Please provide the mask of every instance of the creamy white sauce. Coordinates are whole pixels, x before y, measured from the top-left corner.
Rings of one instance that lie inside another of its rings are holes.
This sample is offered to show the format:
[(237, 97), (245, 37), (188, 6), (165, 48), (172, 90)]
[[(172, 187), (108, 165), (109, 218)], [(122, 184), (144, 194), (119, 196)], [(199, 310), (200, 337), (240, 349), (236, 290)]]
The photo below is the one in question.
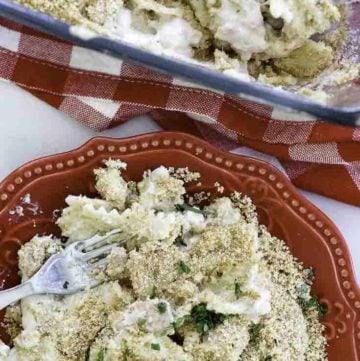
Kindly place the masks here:
[(118, 12), (117, 17), (106, 22), (104, 27), (114, 35), (117, 36), (122, 40), (131, 44), (136, 44), (137, 47), (148, 49), (155, 53), (176, 56), (192, 57), (192, 46), (198, 44), (201, 39), (202, 34), (191, 26), (188, 22), (181, 18), (171, 18), (166, 21), (156, 22), (152, 22), (152, 30), (150, 27), (147, 32), (138, 30), (134, 25), (134, 20), (132, 12), (128, 9), (122, 7)]
[(207, 308), (223, 314), (230, 314), (247, 315), (250, 320), (257, 322), (260, 316), (264, 315), (270, 312), (271, 308), (271, 295), (269, 290), (270, 282), (263, 274), (259, 273), (258, 267), (255, 263), (251, 268), (247, 270), (247, 279), (241, 286), (241, 292), (254, 292), (259, 297), (255, 298), (240, 295), (239, 299), (234, 299), (234, 286), (235, 282), (233, 281), (226, 287), (217, 286), (216, 288), (209, 286), (209, 289), (206, 289), (200, 297), (202, 301), (207, 303)]
[[(120, 313), (119, 317), (114, 319), (112, 322), (112, 326), (115, 331), (121, 331), (135, 324), (142, 322), (142, 327), (151, 333), (163, 331), (169, 328), (170, 325), (174, 320), (170, 304), (166, 300), (156, 299), (143, 301), (137, 301), (133, 303), (126, 309)], [(158, 304), (161, 302), (167, 307), (164, 313), (160, 313), (158, 309)]]
[(282, 18), (286, 23), (290, 23), (294, 18), (294, 13), (288, 1), (284, 0), (269, 0), (270, 11), (271, 15), (275, 18)]
[(213, 15), (213, 23), (212, 27), (216, 29), (215, 34), (216, 37), (231, 44), (234, 49), (240, 54), (243, 60), (248, 60), (253, 53), (262, 52), (267, 48), (267, 43), (265, 39), (266, 32), (263, 19), (260, 8), (260, 3), (255, 0), (241, 0), (238, 2), (227, 0), (222, 0), (220, 9), (218, 11), (216, 8), (212, 9)]
[(182, 222), (182, 228), (183, 234), (187, 237), (191, 235), (193, 233), (199, 233), (205, 230), (206, 224), (204, 215), (202, 214), (191, 211), (186, 211), (183, 213)]
[(82, 25), (72, 25), (74, 26), (70, 26), (69, 30), (70, 34), (79, 38), (86, 41), (91, 40), (97, 37), (99, 37), (99, 34)]

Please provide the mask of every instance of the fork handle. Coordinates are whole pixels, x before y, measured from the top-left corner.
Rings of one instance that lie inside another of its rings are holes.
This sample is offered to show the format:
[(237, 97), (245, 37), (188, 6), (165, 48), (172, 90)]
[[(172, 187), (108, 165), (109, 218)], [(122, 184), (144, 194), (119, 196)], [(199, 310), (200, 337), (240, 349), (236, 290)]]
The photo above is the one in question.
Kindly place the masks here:
[(29, 282), (25, 282), (25, 283), (9, 289), (0, 292), (0, 310), (4, 309), (4, 308), (13, 303), (23, 298), (34, 294), (35, 292), (33, 287), (31, 283)]

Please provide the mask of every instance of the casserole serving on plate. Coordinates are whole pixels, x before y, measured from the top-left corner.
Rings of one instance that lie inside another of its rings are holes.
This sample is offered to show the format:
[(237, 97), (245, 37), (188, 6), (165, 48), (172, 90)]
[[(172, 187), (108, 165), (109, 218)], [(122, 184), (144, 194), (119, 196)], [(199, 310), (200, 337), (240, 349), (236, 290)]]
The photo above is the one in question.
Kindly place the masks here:
[[(192, 8), (178, 8), (169, 1), (168, 7), (155, 1), (131, 1), (126, 9), (117, 4), (122, 1), (102, 1), (90, 2), (88, 7), (70, 7), (68, 12), (58, 12), (57, 8), (71, 3), (58, 0), (50, 7), (46, 1), (34, 2), (27, 0), (21, 2), (48, 12), (79, 26), (70, 26), (44, 14), (28, 9), (5, 0), (0, 1), (2, 14), (9, 17), (88, 47), (114, 54), (119, 57), (144, 64), (179, 77), (185, 77), (203, 85), (263, 102), (282, 105), (311, 113), (320, 117), (346, 124), (355, 124), (359, 113), (357, 76), (359, 59), (358, 12), (357, 3), (349, 4), (338, 9), (327, 0), (315, 5), (310, 1), (300, 7), (291, 1), (277, 9), (271, 9), (280, 2), (254, 2), (253, 7), (245, 8), (241, 2), (225, 2), (221, 7), (214, 3), (207, 12), (202, 10), (202, 2), (190, 1)], [(105, 21), (101, 16), (104, 5), (111, 8), (113, 3), (116, 11)], [(316, 34), (331, 28), (332, 24), (337, 26), (325, 35)], [(240, 16), (239, 20), (230, 21), (238, 12)], [(250, 19), (242, 20), (244, 10)], [(232, 23), (241, 25), (238, 29)], [(67, 16), (76, 13), (80, 16)]]
[(358, 287), (355, 280), (348, 251), (345, 242), (331, 221), (300, 195), (280, 172), (263, 162), (253, 159), (221, 152), (194, 137), (178, 133), (159, 133), (121, 140), (98, 138), (92, 140), (77, 150), (62, 154), (37, 160), (27, 164), (15, 171), (1, 183), (0, 190), (1, 212), (0, 210), (2, 279), (5, 287), (13, 285), (17, 280), (17, 251), (21, 244), (36, 234), (60, 234), (55, 222), (65, 205), (64, 200), (68, 194), (96, 197), (96, 191), (93, 170), (102, 166), (102, 161), (110, 158), (124, 160), (128, 165), (127, 178), (140, 181), (145, 169), (154, 169), (161, 166), (186, 168), (206, 175), (199, 184), (194, 184), (188, 192), (201, 191), (212, 192), (216, 183), (222, 184), (224, 194), (238, 190), (251, 198), (256, 206), (260, 221), (266, 225), (271, 233), (285, 240), (291, 251), (306, 267), (313, 266), (315, 271), (314, 293), (318, 296), (321, 304), (326, 305), (327, 309), (323, 322), (328, 343), (327, 351), (330, 361), (341, 360), (359, 360), (360, 299)]

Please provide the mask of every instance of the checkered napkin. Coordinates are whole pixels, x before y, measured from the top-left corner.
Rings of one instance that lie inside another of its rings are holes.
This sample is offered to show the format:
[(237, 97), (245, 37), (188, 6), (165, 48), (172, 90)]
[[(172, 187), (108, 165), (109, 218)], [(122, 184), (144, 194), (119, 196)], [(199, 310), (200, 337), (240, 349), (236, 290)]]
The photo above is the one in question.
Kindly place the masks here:
[(91, 128), (99, 131), (120, 124), (132, 117), (148, 113), (165, 129), (184, 131), (200, 136), (219, 147), (230, 151), (242, 145), (277, 157), (294, 184), (302, 188), (360, 206), (360, 129), (331, 125), (305, 115), (286, 113), (280, 109), (247, 101), (233, 96), (197, 87), (190, 83), (74, 45), (0, 18), (0, 79), (13, 82), (26, 89), (34, 95)]

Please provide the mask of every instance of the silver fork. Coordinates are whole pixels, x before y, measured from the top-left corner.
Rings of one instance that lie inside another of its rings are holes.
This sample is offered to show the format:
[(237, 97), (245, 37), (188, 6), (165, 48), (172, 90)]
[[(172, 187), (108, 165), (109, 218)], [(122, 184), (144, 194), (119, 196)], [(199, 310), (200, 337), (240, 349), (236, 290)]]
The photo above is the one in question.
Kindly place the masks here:
[(114, 247), (125, 241), (121, 239), (119, 242), (109, 243), (109, 240), (122, 232), (119, 230), (114, 230), (102, 236), (96, 235), (89, 239), (72, 243), (68, 246), (60, 253), (52, 256), (47, 260), (37, 273), (25, 282), (18, 286), (0, 292), (0, 310), (13, 303), (21, 299), (32, 295), (43, 294), (52, 294), (67, 295), (75, 293), (89, 287), (91, 288), (100, 285), (101, 281), (95, 277), (95, 270), (103, 268), (107, 265), (107, 261), (106, 257)]

